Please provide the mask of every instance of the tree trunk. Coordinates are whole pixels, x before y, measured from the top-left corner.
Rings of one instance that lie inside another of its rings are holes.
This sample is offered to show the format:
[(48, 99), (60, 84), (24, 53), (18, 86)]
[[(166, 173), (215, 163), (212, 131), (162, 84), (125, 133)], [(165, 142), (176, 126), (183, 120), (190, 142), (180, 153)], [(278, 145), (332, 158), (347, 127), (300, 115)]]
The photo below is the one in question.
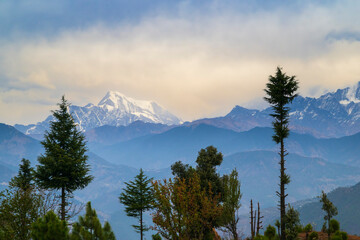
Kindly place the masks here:
[(281, 147), (280, 152), (281, 158), (280, 163), (281, 167), (280, 172), (281, 170), (280, 181), (280, 210), (281, 228), (281, 232), (280, 239), (282, 240), (286, 240), (285, 231), (285, 188), (284, 177), (285, 179), (285, 161), (284, 157), (285, 153), (284, 148), (284, 141), (285, 140), (281, 139)]
[(142, 217), (143, 214), (141, 210), (140, 212), (140, 226), (141, 240), (143, 240), (143, 221), (142, 219), (143, 215)]
[(330, 217), (328, 214), (328, 240), (330, 240), (330, 234), (331, 236), (330, 229)]
[(62, 187), (61, 192), (61, 210), (60, 208), (61, 214), (61, 220), (65, 221), (65, 215), (66, 217), (65, 210), (66, 201), (65, 194), (65, 189), (66, 188)]

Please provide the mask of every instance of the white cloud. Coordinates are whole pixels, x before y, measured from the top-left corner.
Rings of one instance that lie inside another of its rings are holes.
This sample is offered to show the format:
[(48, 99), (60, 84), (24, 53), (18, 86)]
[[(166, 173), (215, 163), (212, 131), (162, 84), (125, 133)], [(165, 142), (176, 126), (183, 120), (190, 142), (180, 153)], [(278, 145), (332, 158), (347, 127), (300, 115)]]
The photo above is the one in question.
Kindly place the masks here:
[[(48, 113), (39, 114), (39, 105), (43, 99), (54, 104), (46, 108), (53, 108), (61, 95), (65, 93), (73, 104), (83, 105), (89, 102), (97, 103), (107, 90), (116, 90), (135, 98), (155, 100), (185, 120), (226, 113), (236, 104), (242, 104), (263, 96), (263, 91), (268, 75), (273, 74), (277, 66), (283, 66), (285, 71), (289, 74), (298, 76), (302, 95), (314, 94), (315, 87), (320, 93), (325, 88), (331, 90), (348, 85), (360, 80), (359, 61), (360, 43), (356, 41), (329, 38), (329, 34), (336, 32), (360, 32), (360, 26), (353, 20), (360, 20), (356, 10), (360, 4), (353, 1), (346, 1), (326, 7), (308, 5), (296, 12), (290, 12), (285, 8), (279, 8), (272, 12), (258, 11), (251, 13), (235, 13), (231, 11), (223, 11), (207, 14), (201, 13), (190, 15), (186, 14), (186, 5), (182, 5), (180, 17), (171, 17), (164, 15), (145, 18), (136, 25), (127, 25), (121, 23), (116, 27), (109, 27), (100, 24), (87, 29), (64, 31), (59, 35), (47, 38), (43, 36), (2, 43), (0, 47), (0, 73), (4, 76), (0, 106), (0, 111), (12, 109), (11, 114), (3, 115), (1, 120), (10, 123), (40, 121), (39, 117), (45, 117)], [(6, 99), (10, 95), (18, 100), (10, 104)], [(11, 93), (12, 88), (19, 90)]]

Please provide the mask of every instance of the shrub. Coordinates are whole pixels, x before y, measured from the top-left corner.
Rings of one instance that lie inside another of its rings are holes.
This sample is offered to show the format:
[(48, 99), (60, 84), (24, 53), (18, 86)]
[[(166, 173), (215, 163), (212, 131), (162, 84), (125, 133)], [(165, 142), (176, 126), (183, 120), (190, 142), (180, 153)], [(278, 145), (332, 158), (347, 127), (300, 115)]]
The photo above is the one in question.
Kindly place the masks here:
[(275, 227), (274, 227), (270, 225), (269, 224), (264, 233), (265, 237), (266, 237), (270, 240), (274, 239), (275, 235), (276, 235), (276, 231)]
[(316, 232), (311, 232), (311, 234), (309, 236), (309, 240), (318, 240), (319, 238), (318, 233)]
[(338, 221), (334, 219), (331, 219), (330, 222), (330, 232), (333, 233), (334, 233), (340, 230), (340, 225)]

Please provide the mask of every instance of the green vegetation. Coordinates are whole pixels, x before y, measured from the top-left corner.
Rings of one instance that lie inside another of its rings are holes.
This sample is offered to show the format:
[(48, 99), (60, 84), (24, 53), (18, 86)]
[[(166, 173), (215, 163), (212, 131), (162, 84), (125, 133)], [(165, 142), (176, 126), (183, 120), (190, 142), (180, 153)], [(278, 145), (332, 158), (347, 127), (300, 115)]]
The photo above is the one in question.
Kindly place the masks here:
[(222, 220), (221, 224), (223, 227), (223, 231), (231, 233), (233, 239), (238, 239), (238, 234), (237, 223), (239, 222), (239, 218), (238, 211), (241, 206), (240, 200), (242, 196), (240, 188), (241, 185), (238, 179), (238, 173), (235, 168), (230, 175), (223, 176), (223, 195), (224, 193), (223, 201), (223, 205)]
[(143, 233), (150, 229), (144, 224), (143, 217), (144, 212), (149, 210), (153, 208), (153, 196), (150, 183), (152, 180), (145, 176), (143, 171), (144, 170), (140, 169), (140, 173), (136, 176), (134, 181), (130, 181), (129, 183), (125, 183), (126, 187), (120, 195), (119, 199), (121, 203), (125, 205), (125, 210), (128, 216), (137, 218), (139, 222), (139, 225), (133, 225), (135, 230), (140, 233), (140, 239), (143, 240)]
[[(324, 216), (325, 224), (327, 221), (328, 225), (327, 231), (328, 235), (328, 239), (330, 240), (331, 230), (331, 223), (330, 225), (333, 216), (335, 216), (338, 214), (338, 210), (328, 198), (326, 193), (323, 190), (322, 193), (320, 197), (319, 197), (322, 204), (322, 210), (325, 211), (326, 215)], [(333, 223), (335, 225), (336, 225), (334, 221)]]
[(309, 236), (309, 240), (318, 240), (319, 238), (319, 236), (317, 232), (311, 232)]
[(92, 209), (91, 204), (89, 201), (86, 206), (86, 211), (85, 216), (80, 216), (78, 222), (74, 223), (73, 226), (72, 232), (70, 236), (71, 240), (93, 239), (108, 240), (115, 240), (115, 236), (113, 232), (109, 223), (105, 221), (104, 227), (102, 227), (100, 222), (94, 209)]
[(268, 225), (268, 227), (266, 229), (264, 233), (265, 237), (269, 240), (273, 240), (274, 239), (276, 235), (276, 231), (275, 227), (274, 227), (270, 225)]
[(296, 96), (295, 92), (297, 91), (298, 87), (298, 83), (295, 79), (295, 76), (287, 76), (286, 73), (283, 73), (281, 68), (278, 67), (275, 76), (269, 76), (269, 83), (267, 83), (265, 91), (267, 95), (264, 99), (271, 105), (274, 112), (270, 115), (274, 118), (273, 125), (275, 133), (273, 136), (273, 140), (278, 144), (280, 144), (280, 153), (279, 151), (280, 159), (280, 191), (276, 193), (280, 198), (279, 202), (280, 208), (280, 227), (281, 231), (280, 235), (280, 239), (283, 240), (287, 239), (286, 234), (285, 203), (285, 199), (288, 194), (285, 194), (286, 186), (290, 181), (290, 177), (285, 172), (285, 162), (286, 150), (284, 145), (284, 141), (289, 135), (289, 130), (288, 126), (289, 122), (289, 107), (286, 107), (287, 104), (291, 103)]
[(289, 204), (288, 207), (285, 217), (286, 237), (287, 240), (293, 240), (297, 239), (299, 231), (301, 228), (299, 214), (300, 213), (296, 210)]
[(59, 105), (58, 103), (60, 109), (53, 111), (53, 116), (55, 120), (51, 122), (50, 131), (45, 133), (44, 139), (41, 143), (45, 149), (45, 153), (38, 158), (39, 164), (37, 167), (35, 174), (36, 180), (39, 186), (45, 189), (52, 189), (61, 190), (61, 194), (60, 215), (62, 220), (66, 220), (69, 216), (68, 215), (69, 209), (67, 209), (68, 203), (68, 199), (72, 197), (73, 191), (84, 188), (92, 181), (93, 177), (88, 175), (90, 168), (87, 162), (88, 157), (86, 154), (87, 149), (84, 136), (76, 127), (76, 125), (71, 115), (68, 111), (69, 105), (63, 96)]
[(36, 221), (37, 218), (41, 216), (41, 209), (43, 205), (43, 197), (37, 190), (33, 182), (32, 168), (30, 166), (30, 162), (26, 159), (22, 159), (18, 175), (12, 178), (9, 184), (9, 189), (1, 193), (0, 194), (0, 231), (4, 238), (1, 239), (13, 239), (26, 240), (30, 238), (30, 234), (31, 224)]
[(57, 215), (52, 211), (49, 211), (44, 217), (40, 218), (34, 223), (32, 224), (31, 237), (34, 240), (65, 240), (69, 239), (69, 231), (67, 225), (65, 221), (59, 219)]

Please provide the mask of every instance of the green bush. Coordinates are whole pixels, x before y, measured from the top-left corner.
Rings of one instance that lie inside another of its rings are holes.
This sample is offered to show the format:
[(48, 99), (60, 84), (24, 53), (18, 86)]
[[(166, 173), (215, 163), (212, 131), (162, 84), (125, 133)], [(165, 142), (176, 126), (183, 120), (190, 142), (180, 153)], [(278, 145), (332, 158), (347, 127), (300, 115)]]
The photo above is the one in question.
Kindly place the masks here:
[(255, 236), (254, 240), (265, 240), (265, 237), (264, 236), (259, 234), (260, 235)]
[(309, 240), (318, 240), (319, 238), (318, 233), (316, 232), (311, 232), (309, 236)]
[(264, 233), (264, 234), (266, 238), (270, 240), (274, 239), (276, 234), (276, 230), (275, 227), (274, 227), (270, 225), (269, 224)]
[(337, 230), (331, 239), (333, 239), (335, 236), (335, 240), (339, 240), (337, 239), (343, 240), (347, 240), (348, 238), (348, 234), (346, 232), (340, 231), (338, 229), (338, 232)]
[(330, 222), (330, 232), (333, 233), (334, 233), (340, 230), (340, 223), (335, 219), (331, 219)]
[(308, 224), (303, 228), (303, 232), (306, 232), (307, 233), (312, 231), (313, 229), (312, 225), (310, 223)]

